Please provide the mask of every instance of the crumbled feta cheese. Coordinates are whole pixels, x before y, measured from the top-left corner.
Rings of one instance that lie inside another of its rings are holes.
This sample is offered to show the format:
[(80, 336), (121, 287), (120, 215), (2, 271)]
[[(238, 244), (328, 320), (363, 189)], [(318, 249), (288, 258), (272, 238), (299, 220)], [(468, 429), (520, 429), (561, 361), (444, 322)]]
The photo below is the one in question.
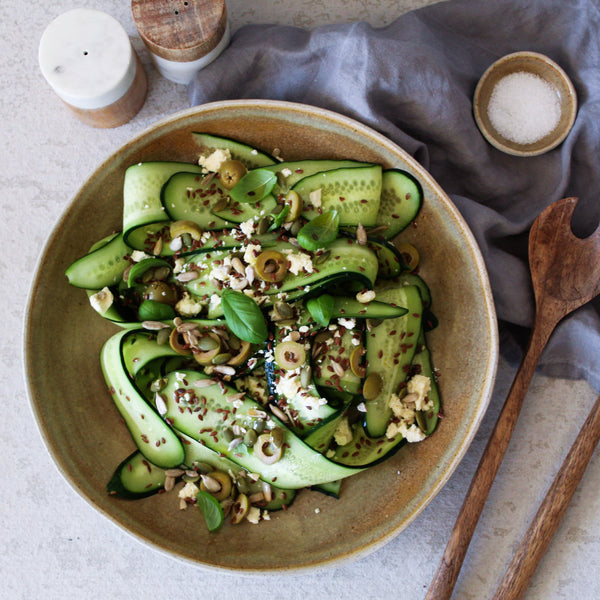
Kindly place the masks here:
[(175, 310), (183, 317), (188, 317), (188, 318), (197, 316), (203, 310), (203, 305), (199, 301), (194, 298), (188, 293), (184, 292), (182, 298), (177, 302), (175, 306)]
[(392, 438), (399, 434), (403, 436), (408, 442), (418, 442), (424, 440), (426, 435), (420, 428), (416, 422), (417, 411), (431, 409), (431, 403), (425, 401), (426, 395), (430, 388), (430, 381), (428, 377), (418, 375), (414, 375), (409, 381), (407, 385), (408, 394), (402, 398), (395, 394), (391, 396), (389, 404), (393, 414), (394, 418), (389, 424), (386, 431), (386, 437)]
[(338, 324), (343, 327), (349, 330), (353, 330), (356, 325), (356, 320), (352, 318), (339, 318), (338, 320)]
[(189, 482), (179, 491), (178, 496), (179, 498), (185, 500), (195, 500), (199, 491), (200, 491), (198, 487), (193, 482)]
[(297, 398), (301, 400), (307, 408), (314, 408), (327, 404), (327, 400), (318, 396), (313, 395), (302, 387), (300, 376), (301, 368), (282, 372), (276, 382), (275, 387), (276, 393), (284, 398)]
[(348, 418), (344, 417), (339, 423), (334, 434), (334, 440), (339, 446), (343, 446), (351, 442), (353, 437), (352, 429), (351, 429)]
[(425, 400), (431, 388), (431, 381), (429, 377), (418, 374), (412, 377), (407, 383), (407, 392), (410, 394), (416, 394), (415, 405), (415, 410), (427, 410), (432, 408), (432, 403)]
[(298, 275), (300, 272), (313, 273), (313, 264), (310, 255), (302, 252), (294, 252), (291, 248), (283, 251), (288, 261), (288, 270), (295, 275)]
[(286, 178), (292, 175), (292, 171), (288, 168), (286, 167), (281, 170), (281, 174)]
[(261, 514), (261, 510), (257, 507), (251, 506), (253, 507), (250, 507), (246, 516), (246, 520), (253, 524), (258, 524), (260, 520)]
[(240, 229), (244, 235), (248, 238), (249, 238), (253, 235), (255, 228), (255, 223), (253, 219), (250, 219), (240, 224)]
[(373, 290), (365, 290), (367, 291), (363, 291), (356, 294), (356, 300), (361, 303), (368, 303), (374, 300), (376, 296), (376, 292)]
[(209, 301), (209, 310), (218, 307), (221, 303), (221, 297), (217, 294), (212, 294)]
[(198, 164), (203, 167), (204, 172), (217, 172), (223, 163), (231, 158), (231, 152), (227, 149), (223, 150), (221, 149), (217, 149), (207, 156), (200, 156), (198, 160)]
[(89, 301), (93, 309), (99, 313), (104, 314), (112, 305), (114, 301), (114, 297), (111, 291), (108, 287), (105, 287), (89, 297)]
[(183, 271), (186, 264), (186, 259), (182, 257), (180, 257), (175, 259), (174, 263), (173, 272), (175, 274), (181, 273)]
[(256, 258), (261, 252), (261, 244), (249, 244), (245, 249), (243, 258), (244, 262), (248, 264), (248, 265), (252, 265), (256, 263)]
[(150, 258), (151, 258), (151, 256), (142, 251), (137, 250), (133, 250), (131, 254), (131, 258), (133, 262), (139, 262), (145, 259)]

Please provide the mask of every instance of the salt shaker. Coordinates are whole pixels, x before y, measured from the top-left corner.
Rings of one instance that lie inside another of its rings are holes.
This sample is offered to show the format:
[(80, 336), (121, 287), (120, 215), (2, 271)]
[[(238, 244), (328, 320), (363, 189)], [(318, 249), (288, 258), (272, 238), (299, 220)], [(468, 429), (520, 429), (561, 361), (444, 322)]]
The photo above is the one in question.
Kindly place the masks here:
[(182, 84), (188, 84), (197, 72), (218, 57), (228, 44), (230, 37), (225, 0), (132, 0), (132, 11), (135, 24), (141, 37), (151, 54), (152, 60), (161, 74), (169, 80)]
[(73, 112), (78, 119), (92, 127), (109, 128), (120, 126), (133, 118), (144, 104), (147, 92), (147, 79), (142, 65), (124, 29), (112, 16), (98, 10), (79, 8), (62, 13), (48, 25), (41, 38), (39, 48), (39, 64), (45, 79), (59, 97)]

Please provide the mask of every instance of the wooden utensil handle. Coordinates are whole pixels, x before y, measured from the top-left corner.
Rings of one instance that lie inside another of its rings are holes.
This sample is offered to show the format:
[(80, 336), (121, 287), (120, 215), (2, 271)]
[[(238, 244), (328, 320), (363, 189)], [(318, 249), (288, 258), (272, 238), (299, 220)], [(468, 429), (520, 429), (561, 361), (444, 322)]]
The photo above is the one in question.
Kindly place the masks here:
[(497, 472), (508, 447), (513, 432), (526, 394), (542, 351), (556, 323), (551, 324), (545, 323), (538, 317), (534, 326), (526, 353), (516, 375), (508, 395), (474, 476), (437, 571), (428, 590), (425, 600), (449, 600), (455, 585), (471, 539)]
[(536, 569), (563, 517), (580, 480), (600, 440), (600, 398), (598, 398), (577, 437), (527, 532), (494, 596), (493, 600), (516, 600), (522, 597)]

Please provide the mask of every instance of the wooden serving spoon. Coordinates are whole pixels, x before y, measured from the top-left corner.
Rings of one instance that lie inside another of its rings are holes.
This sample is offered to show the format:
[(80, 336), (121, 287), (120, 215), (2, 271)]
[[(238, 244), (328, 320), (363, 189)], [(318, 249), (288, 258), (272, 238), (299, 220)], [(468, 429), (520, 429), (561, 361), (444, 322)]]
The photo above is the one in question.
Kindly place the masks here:
[(527, 349), (472, 481), (437, 571), (427, 593), (426, 600), (448, 600), (451, 596), (472, 536), (486, 500), (513, 433), (525, 396), (542, 352), (557, 324), (567, 315), (588, 302), (600, 293), (600, 226), (589, 238), (581, 239), (572, 234), (571, 220), (577, 202), (577, 198), (566, 198), (554, 203), (544, 210), (533, 223), (529, 238), (529, 262), (535, 295), (536, 313), (533, 328)]

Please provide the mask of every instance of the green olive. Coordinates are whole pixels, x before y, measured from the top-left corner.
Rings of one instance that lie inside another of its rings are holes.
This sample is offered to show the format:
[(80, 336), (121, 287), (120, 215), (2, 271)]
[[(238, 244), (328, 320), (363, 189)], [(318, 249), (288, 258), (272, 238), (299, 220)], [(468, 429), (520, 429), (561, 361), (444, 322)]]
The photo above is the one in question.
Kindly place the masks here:
[(207, 491), (219, 501), (223, 500), (231, 495), (232, 488), (233, 486), (231, 478), (227, 473), (220, 471), (214, 471), (207, 475), (202, 476), (201, 490)]
[(306, 360), (306, 353), (303, 345), (293, 341), (286, 341), (278, 344), (275, 349), (275, 360), (280, 367), (285, 370), (293, 370), (302, 366)]
[[(202, 337), (199, 344), (200, 348), (204, 347), (208, 349), (194, 353), (194, 358), (200, 365), (207, 365), (211, 364), (214, 358), (221, 353), (221, 338), (215, 333), (210, 332)], [(205, 343), (205, 338), (208, 338)], [(212, 339), (212, 342), (207, 341)]]
[(416, 248), (412, 244), (406, 243), (402, 243), (397, 246), (397, 248), (401, 255), (403, 260), (410, 271), (414, 271), (417, 267), (419, 263), (419, 254)]
[(247, 170), (244, 164), (237, 160), (231, 159), (223, 162), (220, 167), (218, 173), (222, 186), (229, 190), (233, 188), (238, 182), (247, 172)]
[(143, 287), (143, 298), (146, 300), (151, 300), (165, 304), (175, 304), (178, 300), (178, 294), (176, 289), (164, 281), (153, 281)]
[(188, 234), (193, 240), (200, 241), (203, 231), (199, 225), (191, 221), (183, 220), (179, 220), (171, 223), (170, 228), (170, 237), (173, 239)]
[(285, 198), (285, 204), (289, 206), (289, 211), (285, 218), (285, 222), (292, 222), (299, 218), (301, 215), (303, 207), (303, 203), (302, 199), (298, 193), (294, 190), (290, 190), (287, 194)]
[(240, 493), (237, 498), (232, 508), (231, 524), (237, 524), (241, 523), (248, 512), (250, 507), (249, 499), (246, 494)]
[(350, 364), (351, 370), (356, 376), (361, 377), (365, 377), (366, 371), (365, 367), (362, 363), (362, 358), (365, 353), (365, 349), (361, 344), (353, 349), (350, 359)]
[(267, 250), (258, 254), (254, 268), (259, 277), (265, 281), (270, 282), (278, 282), (282, 281), (287, 273), (288, 267), (288, 262), (285, 256), (279, 252), (274, 250)]

